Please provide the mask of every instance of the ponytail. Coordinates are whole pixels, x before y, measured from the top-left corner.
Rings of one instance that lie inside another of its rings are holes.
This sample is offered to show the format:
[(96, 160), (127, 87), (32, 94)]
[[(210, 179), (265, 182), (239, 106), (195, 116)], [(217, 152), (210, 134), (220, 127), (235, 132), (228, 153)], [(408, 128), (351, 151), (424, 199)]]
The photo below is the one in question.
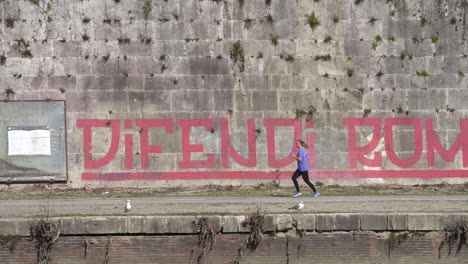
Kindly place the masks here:
[(306, 150), (310, 149), (309, 148), (309, 146), (301, 139), (299, 140), (298, 140), (302, 147)]

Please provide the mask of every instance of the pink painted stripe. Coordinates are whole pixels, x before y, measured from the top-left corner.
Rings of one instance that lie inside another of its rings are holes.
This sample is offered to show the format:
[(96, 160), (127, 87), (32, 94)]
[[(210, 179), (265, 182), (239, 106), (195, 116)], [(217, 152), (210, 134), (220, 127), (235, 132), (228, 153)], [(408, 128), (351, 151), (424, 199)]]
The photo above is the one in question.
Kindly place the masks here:
[[(141, 180), (151, 181), (156, 180), (187, 180), (222, 179), (230, 180), (239, 179), (251, 179), (258, 180), (269, 179), (271, 180), (277, 178), (282, 179), (286, 179), (290, 178), (293, 171), (270, 172), (258, 171), (193, 171), (189, 172), (116, 172), (104, 173), (90, 172), (82, 173), (82, 180), (95, 181), (118, 181)], [(312, 179), (346, 179), (369, 178), (419, 178), (423, 179), (446, 178), (468, 178), (468, 170), (349, 170), (337, 171), (333, 170), (327, 171), (315, 171), (311, 170), (309, 174)]]

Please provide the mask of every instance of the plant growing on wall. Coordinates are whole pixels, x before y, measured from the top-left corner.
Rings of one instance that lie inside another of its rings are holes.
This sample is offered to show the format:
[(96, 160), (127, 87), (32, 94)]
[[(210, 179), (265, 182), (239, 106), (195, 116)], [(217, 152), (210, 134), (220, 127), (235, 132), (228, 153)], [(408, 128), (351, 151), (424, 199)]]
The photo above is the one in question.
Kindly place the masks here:
[(147, 20), (148, 20), (150, 14), (152, 10), (152, 1), (150, 0), (145, 0), (142, 8), (143, 8), (144, 19)]
[(314, 105), (310, 105), (307, 109), (302, 109), (298, 108), (294, 110), (295, 118), (298, 119), (304, 118), (308, 121), (312, 119), (316, 113), (317, 111), (316, 107)]
[(330, 61), (331, 59), (331, 55), (327, 54), (325, 55), (319, 55), (315, 56), (314, 60), (317, 61)]
[(388, 250), (389, 258), (390, 258), (391, 251), (392, 251), (401, 244), (408, 239), (409, 235), (408, 232), (404, 232), (400, 233), (391, 232), (388, 238), (389, 252)]
[(51, 253), (53, 246), (60, 235), (61, 226), (56, 224), (46, 217), (42, 217), (38, 220), (31, 224), (30, 229), (30, 235), (32, 240), (35, 241), (35, 246), (37, 250), (37, 264), (46, 264), (50, 262), (51, 258)]
[(21, 236), (15, 235), (0, 235), (0, 245), (3, 246), (7, 246), (10, 253), (13, 252), (16, 248), (17, 243), (21, 240)]
[(118, 39), (118, 43), (121, 44), (128, 44), (130, 43), (130, 39), (128, 37), (124, 36), (120, 36)]
[(311, 14), (306, 16), (307, 20), (307, 23), (313, 31), (314, 30), (320, 25), (320, 22), (318, 18), (313, 11)]
[(22, 58), (29, 58), (33, 57), (32, 53), (31, 52), (29, 41), (28, 42), (23, 39), (16, 39), (14, 44), (13, 47), (19, 53)]
[(419, 38), (415, 36), (413, 37), (412, 38), (413, 44), (419, 44), (421, 42), (420, 38)]
[(418, 71), (416, 72), (417, 76), (422, 77), (429, 77), (430, 75), (427, 71), (423, 70), (424, 71)]
[(196, 233), (198, 238), (197, 247), (199, 252), (197, 257), (193, 259), (192, 258), (196, 248), (192, 249), (191, 255), (189, 261), (190, 264), (194, 263), (198, 264), (205, 263), (208, 256), (214, 247), (216, 243), (216, 236), (217, 234), (215, 229), (215, 225), (210, 223), (206, 217), (202, 217), (192, 222), (192, 226), (194, 233)]
[(273, 45), (276, 46), (278, 45), (278, 40), (279, 36), (271, 34), (270, 36), (270, 40)]
[(237, 66), (240, 72), (243, 72), (245, 69), (245, 59), (244, 50), (240, 42), (241, 41), (234, 42), (229, 52), (231, 60), (233, 61), (235, 66)]
[(377, 50), (376, 49), (382, 42), (382, 37), (379, 35), (377, 35), (374, 39), (374, 40), (371, 47), (373, 50)]
[(243, 19), (244, 24), (244, 28), (247, 29), (253, 28), (252, 27), (254, 23), (255, 19), (252, 19), (248, 18), (244, 20)]
[(461, 250), (462, 246), (468, 244), (468, 221), (464, 219), (455, 222), (455, 223), (447, 225), (444, 229), (444, 239), (439, 245), (439, 259), (441, 256), (441, 251), (445, 245), (448, 247), (448, 255), (450, 255), (454, 249), (457, 256)]

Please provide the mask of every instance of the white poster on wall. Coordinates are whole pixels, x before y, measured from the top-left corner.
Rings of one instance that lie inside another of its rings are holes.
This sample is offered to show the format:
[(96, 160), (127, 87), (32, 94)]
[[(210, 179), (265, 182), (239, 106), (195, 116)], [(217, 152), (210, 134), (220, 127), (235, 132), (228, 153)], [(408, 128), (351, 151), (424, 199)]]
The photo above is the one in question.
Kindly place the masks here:
[(50, 130), (43, 129), (33, 130), (12, 130), (8, 129), (8, 156), (19, 155), (51, 155), (50, 136)]

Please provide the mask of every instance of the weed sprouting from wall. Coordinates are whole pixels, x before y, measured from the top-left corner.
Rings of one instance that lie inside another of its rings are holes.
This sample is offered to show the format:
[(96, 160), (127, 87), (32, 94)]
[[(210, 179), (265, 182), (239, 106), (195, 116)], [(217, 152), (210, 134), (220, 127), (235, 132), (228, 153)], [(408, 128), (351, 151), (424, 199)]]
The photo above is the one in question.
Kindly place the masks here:
[(273, 35), (270, 35), (270, 40), (272, 44), (272, 45), (277, 46), (278, 44), (278, 42), (279, 36), (275, 35), (271, 34)]
[(374, 39), (374, 40), (371, 47), (373, 50), (377, 50), (376, 49), (382, 42), (382, 37), (379, 35), (377, 35)]
[(248, 18), (244, 20), (243, 19), (244, 24), (244, 28), (248, 30), (248, 29), (252, 28), (253, 24), (254, 26), (255, 19), (252, 19)]
[(13, 48), (17, 50), (23, 59), (24, 58), (29, 58), (33, 57), (32, 52), (31, 54), (30, 46), (29, 42), (28, 42), (23, 39), (16, 39), (15, 42), (16, 42), (13, 46)]
[(337, 24), (339, 21), (339, 14), (338, 13), (334, 13), (332, 16), (332, 20), (334, 24)]
[(162, 75), (167, 68), (168, 70), (168, 66), (165, 64), (161, 64), (160, 69), (161, 69), (161, 73)]
[(6, 100), (9, 100), (10, 98), (11, 95), (12, 97), (15, 93), (13, 89), (9, 88), (7, 88), (6, 90), (5, 88)]
[(444, 239), (439, 245), (439, 259), (441, 256), (441, 251), (444, 246), (448, 246), (448, 255), (450, 255), (454, 249), (457, 257), (463, 245), (468, 245), (468, 220), (464, 219), (455, 222), (455, 223), (447, 225), (444, 229)]
[(60, 235), (60, 230), (61, 226), (53, 222), (46, 216), (42, 216), (39, 220), (34, 221), (30, 226), (30, 234), (31, 240), (35, 241), (35, 245), (37, 252), (37, 264), (48, 264), (51, 260), (51, 252), (56, 241)]
[(464, 77), (466, 75), (461, 71), (459, 71), (457, 75), (460, 77)]
[(150, 0), (145, 0), (145, 1), (142, 8), (143, 8), (144, 18), (146, 20), (148, 20), (150, 14), (152, 10), (152, 1)]
[(5, 22), (5, 26), (8, 28), (12, 28), (14, 27), (15, 19), (9, 18), (8, 18), (4, 20)]
[(233, 61), (235, 66), (237, 66), (240, 72), (243, 72), (245, 69), (245, 61), (244, 50), (239, 40), (232, 45), (232, 46), (229, 52), (231, 60)]
[(368, 117), (371, 112), (371, 109), (364, 109), (363, 118), (364, 118)]
[(420, 23), (421, 27), (425, 27), (428, 23), (427, 19), (423, 17), (421, 17)]
[(306, 16), (307, 18), (307, 22), (311, 29), (314, 30), (320, 25), (320, 22), (318, 18), (313, 11), (311, 14)]
[(416, 74), (417, 76), (422, 77), (429, 77), (430, 75), (427, 71), (423, 70), (424, 71), (417, 71)]
[(401, 244), (408, 239), (409, 235), (408, 232), (404, 232), (400, 233), (391, 232), (388, 238), (388, 257), (390, 260), (391, 254), (391, 252)]
[(246, 248), (250, 250), (250, 252), (254, 252), (262, 240), (263, 239), (264, 227), (264, 223), (266, 211), (266, 209), (256, 208), (258, 209), (254, 212), (247, 215), (247, 218), (244, 223), (245, 226), (249, 227), (250, 231), (249, 235), (246, 241)]
[(21, 236), (15, 235), (0, 235), (0, 245), (3, 246), (7, 246), (10, 253), (14, 251), (15, 250), (18, 243), (21, 239)]
[(307, 109), (295, 109), (294, 111), (295, 117), (296, 119), (300, 119), (305, 117), (307, 121), (311, 120), (313, 118), (317, 111), (316, 107), (314, 105), (310, 105)]
[(130, 39), (129, 38), (125, 36), (122, 36), (118, 38), (118, 43), (121, 44), (128, 44), (130, 43)]
[(258, 208), (254, 212), (250, 213), (246, 216), (246, 220), (243, 222), (243, 226), (248, 227), (250, 231), (247, 238), (237, 251), (237, 254), (233, 263), (235, 264), (239, 264), (246, 250), (249, 250), (249, 253), (254, 252), (263, 239), (265, 230), (264, 227), (266, 209)]
[(193, 220), (192, 225), (193, 230), (198, 236), (197, 247), (199, 251), (198, 256), (194, 259), (192, 259), (193, 255), (195, 252), (195, 248), (192, 250), (190, 258), (189, 263), (200, 264), (205, 263), (209, 253), (211, 252), (214, 247), (216, 243), (216, 227), (212, 224), (210, 224), (207, 218), (203, 217), (198, 219)]
[(317, 61), (330, 61), (331, 59), (331, 55), (327, 54), (328, 55), (318, 55), (314, 57), (314, 60)]

